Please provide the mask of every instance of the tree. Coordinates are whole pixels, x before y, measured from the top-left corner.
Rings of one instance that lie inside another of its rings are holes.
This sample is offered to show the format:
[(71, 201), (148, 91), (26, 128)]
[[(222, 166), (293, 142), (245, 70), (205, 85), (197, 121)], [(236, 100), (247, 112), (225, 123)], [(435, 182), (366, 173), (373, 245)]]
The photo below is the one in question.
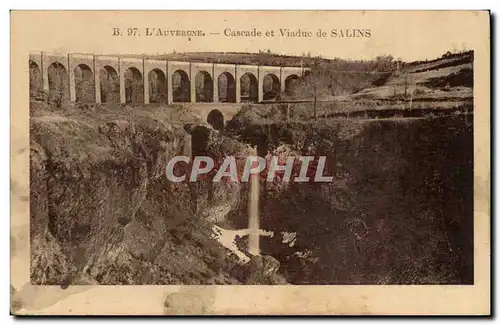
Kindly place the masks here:
[(392, 66), (392, 63), (394, 59), (392, 55), (380, 55), (375, 58), (375, 67), (377, 71), (384, 71), (391, 70)]

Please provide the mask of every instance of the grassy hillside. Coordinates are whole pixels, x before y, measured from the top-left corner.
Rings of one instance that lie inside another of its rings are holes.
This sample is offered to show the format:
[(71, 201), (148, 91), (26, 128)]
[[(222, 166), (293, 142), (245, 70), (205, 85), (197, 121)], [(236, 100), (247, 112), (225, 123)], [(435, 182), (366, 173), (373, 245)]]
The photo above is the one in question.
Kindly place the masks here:
[[(318, 116), (346, 112), (369, 110), (392, 110), (445, 109), (452, 110), (471, 111), (473, 103), (473, 52), (467, 52), (462, 54), (417, 64), (403, 65), (401, 69), (389, 72), (381, 73), (374, 72), (361, 74), (332, 70), (328, 68), (328, 64), (323, 65), (323, 69), (313, 70), (312, 74), (302, 79), (299, 90), (302, 98), (316, 99), (316, 108)], [(312, 114), (314, 104), (302, 104), (305, 108), (293, 107), (298, 111), (306, 110)]]
[[(124, 57), (140, 57), (148, 59), (160, 59), (174, 61), (255, 65), (303, 67), (311, 69), (311, 75), (307, 78), (302, 78), (298, 93), (295, 97), (303, 99), (312, 99), (315, 93), (318, 101), (329, 101), (335, 97), (349, 95), (365, 91), (361, 96), (390, 98), (397, 96), (402, 92), (398, 89), (406, 89), (406, 94), (413, 84), (414, 98), (423, 95), (434, 97), (426, 88), (441, 88), (461, 86), (472, 88), (472, 65), (474, 57), (473, 51), (469, 51), (457, 53), (446, 53), (442, 56), (433, 60), (410, 62), (404, 62), (389, 55), (381, 55), (371, 60), (350, 60), (335, 58), (312, 57), (308, 55), (296, 56), (276, 54), (268, 51), (261, 51), (257, 53), (219, 52), (193, 52), (147, 55), (120, 55)], [(451, 97), (466, 97), (465, 90), (453, 89)], [(450, 97), (449, 91), (447, 94), (437, 95), (437, 97)], [(450, 80), (445, 79), (450, 74)]]
[(405, 95), (406, 89), (406, 97), (411, 98), (411, 97), (420, 99), (427, 98), (466, 98), (472, 96), (473, 84), (473, 54), (450, 58), (447, 58), (430, 63), (426, 63), (408, 67), (399, 72), (394, 72), (381, 86), (370, 88), (353, 95), (354, 97), (373, 98), (387, 98)]

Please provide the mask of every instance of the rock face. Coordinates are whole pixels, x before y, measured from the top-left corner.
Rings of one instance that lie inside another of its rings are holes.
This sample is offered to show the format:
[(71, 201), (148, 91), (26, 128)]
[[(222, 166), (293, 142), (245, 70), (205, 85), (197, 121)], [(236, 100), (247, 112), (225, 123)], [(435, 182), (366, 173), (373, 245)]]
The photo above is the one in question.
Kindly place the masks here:
[[(324, 183), (290, 183), (284, 191), (274, 184), (264, 183), (261, 188), (260, 228), (277, 232), (297, 232), (294, 247), (286, 247), (278, 240), (261, 242), (261, 253), (271, 255), (278, 259), (287, 281), (294, 284), (374, 284), (378, 283), (433, 284), (471, 283), (473, 276), (472, 224), (473, 220), (473, 196), (470, 190), (473, 186), (473, 116), (456, 115), (422, 119), (331, 119), (312, 125), (307, 123), (279, 124), (278, 118), (266, 124), (257, 118), (254, 123), (248, 122), (236, 130), (243, 138), (258, 133), (271, 145), (284, 141), (286, 130), (292, 134), (291, 148), (305, 155), (327, 156), (326, 175), (334, 176), (333, 182)], [(232, 221), (239, 227), (246, 227), (246, 220), (238, 220), (239, 214)], [(259, 108), (252, 113), (259, 114), (265, 112)], [(238, 118), (245, 120), (245, 111)]]
[[(74, 110), (54, 113), (41, 107), (30, 119), (30, 156), (31, 278), (33, 284), (61, 285), (72, 274), (86, 273), (102, 284), (203, 284), (226, 282), (225, 264), (229, 263), (223, 248), (210, 238), (211, 226), (203, 212), (217, 212), (217, 219), (221, 219), (239, 203), (239, 188), (232, 184), (219, 183), (204, 191), (211, 184), (201, 183), (195, 189), (188, 183), (171, 183), (164, 175), (167, 162), (174, 156), (184, 154), (186, 130), (180, 118), (167, 115), (176, 113), (175, 108), (163, 109), (156, 112), (142, 111), (127, 112), (126, 107), (119, 111), (100, 112), (96, 114)], [(220, 145), (233, 141), (226, 138), (216, 142), (211, 138), (222, 137), (218, 133), (207, 140), (207, 155), (221, 150)], [(238, 144), (231, 144), (233, 149), (239, 150)]]

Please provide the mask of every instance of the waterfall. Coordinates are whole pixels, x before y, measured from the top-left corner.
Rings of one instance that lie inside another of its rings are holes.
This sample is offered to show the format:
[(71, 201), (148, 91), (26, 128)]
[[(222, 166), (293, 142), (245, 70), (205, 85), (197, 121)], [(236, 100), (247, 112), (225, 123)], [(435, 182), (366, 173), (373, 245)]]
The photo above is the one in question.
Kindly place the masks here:
[[(260, 180), (258, 172), (250, 174), (249, 209), (248, 207), (249, 221), (249, 230), (248, 253), (255, 256), (260, 254), (259, 235), (259, 200)], [(256, 146), (253, 150), (253, 155), (257, 157), (257, 149)]]

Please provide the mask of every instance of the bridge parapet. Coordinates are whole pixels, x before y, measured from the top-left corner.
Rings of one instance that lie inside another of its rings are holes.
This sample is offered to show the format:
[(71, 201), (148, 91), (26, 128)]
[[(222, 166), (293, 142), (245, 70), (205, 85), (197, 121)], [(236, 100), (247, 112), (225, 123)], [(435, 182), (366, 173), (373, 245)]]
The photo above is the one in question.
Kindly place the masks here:
[(29, 52), (29, 88), (30, 94), (36, 94), (43, 89), (43, 82), (42, 61), (42, 57), (41, 52)]
[[(174, 75), (178, 75), (180, 78), (181, 84), (184, 77), (188, 85), (188, 97), (190, 96), (191, 90), (191, 83), (193, 83), (192, 79), (191, 70), (191, 63), (182, 61), (167, 61), (167, 86), (168, 84), (167, 91), (167, 100), (169, 104), (174, 103), (174, 95), (173, 91), (174, 83)], [(192, 98), (189, 99), (193, 100)]]
[(237, 65), (236, 68), (237, 82), (236, 87), (237, 85), (236, 94), (236, 102), (241, 102), (241, 81), (242, 77), (246, 74), (250, 81), (249, 85), (250, 89), (248, 89), (250, 97), (251, 99), (251, 91), (252, 85), (255, 85), (257, 92), (256, 96), (258, 101), (260, 89), (259, 84), (259, 66), (249, 65)]
[[(93, 83), (95, 83), (95, 76), (96, 74), (94, 60), (95, 57), (93, 55), (77, 54), (68, 54), (68, 64), (70, 100), (73, 102), (76, 101), (76, 90), (75, 77), (76, 69), (80, 67), (80, 72), (82, 73), (89, 70), (93, 77), (91, 81)], [(92, 97), (95, 101), (95, 91), (93, 91)]]
[[(220, 102), (222, 98), (224, 102), (237, 102), (237, 94), (239, 90), (239, 81), (237, 77), (236, 66), (235, 64), (214, 64), (213, 70), (214, 72), (214, 102)], [(223, 91), (219, 91), (219, 78), (224, 75), (226, 79), (226, 87)]]
[(145, 75), (148, 75), (152, 70), (157, 69), (163, 72), (166, 78), (167, 76), (167, 61), (161, 60), (153, 60), (147, 59), (149, 60), (144, 60), (144, 63)]
[(55, 52), (41, 52), (42, 70), (43, 83), (43, 87), (44, 91), (49, 92), (50, 90), (48, 71), (50, 66), (53, 65), (59, 68), (68, 75), (69, 69), (68, 58), (68, 54), (61, 53)]
[[(150, 94), (150, 75), (155, 73), (155, 77), (162, 80), (161, 84), (167, 88), (166, 85), (168, 84), (167, 61), (163, 60), (156, 60), (148, 59), (144, 61), (144, 100), (147, 105), (151, 101)], [(163, 89), (164, 93), (167, 89)]]
[(287, 89), (289, 85), (288, 86), (290, 80), (301, 78), (304, 74), (304, 69), (300, 67), (283, 67), (281, 73), (281, 92), (285, 92)]
[(36, 64), (37, 65), (40, 70), (42, 66), (42, 57), (41, 52), (30, 52), (29, 55), (29, 60)]
[[(150, 95), (144, 92), (145, 77), (144, 79), (144, 60), (139, 58), (120, 58), (119, 62), (120, 70), (120, 103), (127, 103), (127, 101), (133, 101), (131, 98), (127, 98), (127, 92), (125, 80), (125, 74), (130, 70), (133, 76), (133, 80), (140, 84), (141, 80), (143, 85), (142, 87), (143, 93), (138, 95), (142, 95), (143, 102), (147, 99), (148, 103), (150, 101), (146, 98)], [(131, 89), (128, 91), (132, 93), (133, 94), (135, 90)]]
[(237, 65), (233, 64), (221, 64), (218, 63), (214, 64), (214, 73), (215, 77), (217, 77), (221, 74), (226, 72), (231, 74), (235, 79), (236, 77), (236, 69)]
[(199, 73), (203, 75), (203, 83), (202, 87), (210, 85), (212, 89), (207, 89), (205, 92), (205, 88), (199, 91), (203, 93), (203, 101), (211, 101), (215, 102), (218, 97), (214, 91), (215, 87), (214, 86), (215, 82), (214, 71), (214, 63), (204, 63), (193, 62), (191, 65), (191, 102), (197, 102), (197, 88), (196, 79)]
[(281, 87), (281, 69), (283, 68), (274, 66), (273, 67), (269, 66), (259, 66), (259, 79), (258, 83), (259, 87), (259, 96), (258, 101), (261, 102), (264, 100), (264, 93), (265, 95), (264, 86), (265, 77), (270, 76), (273, 78), (272, 83), (273, 86), (276, 82), (278, 85), (280, 91)]
[(119, 74), (119, 58), (117, 57), (103, 56), (96, 56), (95, 59), (95, 63), (96, 73), (101, 69), (102, 69), (107, 66), (108, 66), (114, 69), (117, 74)]
[(104, 100), (100, 90), (101, 88), (101, 72), (106, 79), (111, 79), (115, 77), (119, 80), (120, 70), (119, 58), (110, 56), (95, 56), (94, 64), (95, 68), (94, 70), (96, 98), (96, 103), (100, 103)]

